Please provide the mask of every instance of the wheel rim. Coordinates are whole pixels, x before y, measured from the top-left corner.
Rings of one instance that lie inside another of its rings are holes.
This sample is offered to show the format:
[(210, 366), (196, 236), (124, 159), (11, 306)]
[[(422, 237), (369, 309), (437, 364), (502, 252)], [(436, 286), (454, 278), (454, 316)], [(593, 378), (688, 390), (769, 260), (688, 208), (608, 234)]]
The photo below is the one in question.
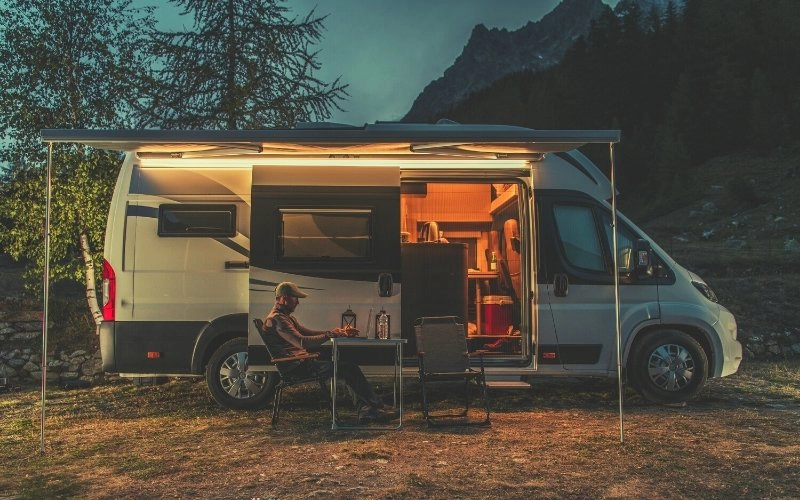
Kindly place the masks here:
[(253, 397), (265, 388), (267, 381), (267, 377), (262, 373), (256, 373), (248, 372), (247, 367), (247, 352), (239, 352), (231, 355), (224, 360), (221, 365), (219, 371), (219, 380), (221, 388), (231, 397), (235, 399), (248, 399)]
[(673, 392), (680, 391), (690, 384), (695, 370), (695, 362), (689, 351), (683, 345), (667, 344), (657, 347), (650, 355), (648, 361), (648, 374), (652, 383), (657, 387), (663, 390)]

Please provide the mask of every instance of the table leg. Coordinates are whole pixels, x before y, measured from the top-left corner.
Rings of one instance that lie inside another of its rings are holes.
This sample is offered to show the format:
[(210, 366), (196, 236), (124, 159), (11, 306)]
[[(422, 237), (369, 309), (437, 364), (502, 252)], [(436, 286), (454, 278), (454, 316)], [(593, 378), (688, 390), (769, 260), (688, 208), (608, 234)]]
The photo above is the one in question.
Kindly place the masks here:
[(336, 402), (337, 396), (336, 392), (337, 386), (338, 358), (338, 346), (334, 339), (332, 342), (332, 352), (333, 374), (331, 381), (332, 421), (332, 430), (337, 430), (337, 421)]
[(474, 280), (475, 284), (476, 310), (476, 335), (482, 335), (481, 316), (481, 311), (482, 297), (480, 280)]
[(332, 410), (333, 414), (332, 421), (332, 430), (395, 430), (400, 429), (402, 425), (403, 403), (403, 391), (402, 380), (403, 376), (402, 367), (402, 342), (394, 342), (395, 352), (393, 390), (393, 399), (395, 407), (398, 409), (398, 426), (351, 425), (339, 425), (336, 418), (336, 393), (338, 373), (339, 349), (338, 343), (332, 339), (332, 351), (333, 373), (331, 380), (331, 388)]
[(398, 429), (402, 426), (403, 410), (403, 384), (402, 361), (402, 343), (397, 343), (397, 361), (396, 365), (398, 372), (397, 376), (394, 378), (400, 382), (398, 382), (399, 388), (399, 400)]

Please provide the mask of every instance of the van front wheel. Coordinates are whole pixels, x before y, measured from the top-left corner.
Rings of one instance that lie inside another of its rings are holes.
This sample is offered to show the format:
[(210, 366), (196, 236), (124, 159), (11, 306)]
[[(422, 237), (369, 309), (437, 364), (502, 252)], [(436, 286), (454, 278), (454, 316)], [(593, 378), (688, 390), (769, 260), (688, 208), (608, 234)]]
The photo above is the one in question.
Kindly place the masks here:
[(247, 340), (243, 338), (235, 338), (224, 343), (214, 352), (209, 361), (206, 371), (206, 379), (209, 390), (214, 400), (223, 407), (238, 410), (246, 410), (259, 409), (265, 407), (269, 401), (279, 378), (277, 372), (252, 372), (247, 370)]
[(708, 375), (708, 360), (705, 352), (698, 342), (688, 334), (675, 330), (663, 330), (649, 334), (635, 346), (631, 354), (628, 371), (632, 384), (646, 399), (659, 404), (667, 404), (684, 402), (692, 398), (704, 384)]

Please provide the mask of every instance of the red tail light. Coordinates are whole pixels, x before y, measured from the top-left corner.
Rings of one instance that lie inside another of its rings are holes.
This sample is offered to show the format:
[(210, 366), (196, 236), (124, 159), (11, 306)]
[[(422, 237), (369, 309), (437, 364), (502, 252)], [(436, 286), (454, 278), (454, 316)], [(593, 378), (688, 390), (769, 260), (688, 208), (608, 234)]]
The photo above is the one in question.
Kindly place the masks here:
[(107, 321), (111, 321), (115, 320), (115, 306), (116, 284), (114, 269), (108, 261), (104, 259), (102, 268), (103, 284), (103, 304), (102, 309), (103, 319)]

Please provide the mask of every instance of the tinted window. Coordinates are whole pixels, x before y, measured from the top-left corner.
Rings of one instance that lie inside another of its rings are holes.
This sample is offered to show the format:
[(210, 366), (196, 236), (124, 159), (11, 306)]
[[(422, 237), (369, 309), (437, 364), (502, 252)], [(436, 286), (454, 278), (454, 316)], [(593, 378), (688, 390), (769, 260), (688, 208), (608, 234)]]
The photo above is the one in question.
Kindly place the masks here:
[(372, 211), (367, 209), (280, 209), (279, 257), (283, 259), (310, 259), (317, 260), (340, 259), (367, 259), (371, 257), (371, 229)]
[(566, 258), (571, 265), (578, 268), (594, 271), (605, 271), (602, 252), (591, 208), (583, 206), (554, 206), (554, 212), (556, 225), (564, 253)]
[(236, 210), (235, 205), (203, 205), (179, 204), (177, 205), (161, 205), (159, 209), (159, 236), (174, 236), (195, 237), (199, 236), (212, 237), (236, 236)]

